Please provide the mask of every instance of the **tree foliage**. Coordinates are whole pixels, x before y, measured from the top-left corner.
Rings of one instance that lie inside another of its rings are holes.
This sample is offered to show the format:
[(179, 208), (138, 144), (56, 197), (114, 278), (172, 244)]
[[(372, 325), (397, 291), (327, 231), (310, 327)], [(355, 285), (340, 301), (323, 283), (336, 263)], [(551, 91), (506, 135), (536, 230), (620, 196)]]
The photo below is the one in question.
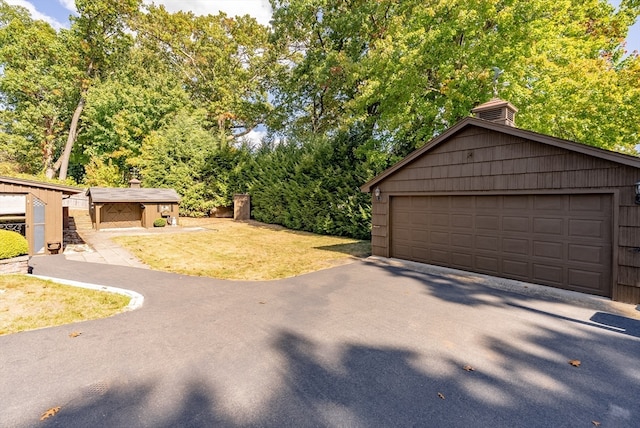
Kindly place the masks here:
[(372, 157), (363, 149), (366, 136), (360, 129), (355, 128), (348, 132), (341, 132), (333, 138), (320, 137), (302, 142), (291, 141), (273, 146), (266, 145), (256, 154), (252, 167), (244, 173), (249, 180), (248, 190), (252, 198), (252, 214), (258, 220), (269, 223), (280, 224), (292, 229), (312, 231), (317, 233), (348, 236), (364, 239), (369, 237), (371, 212), (369, 196), (359, 192), (359, 186), (385, 167), (388, 163), (379, 163), (379, 159)]
[(293, 130), (302, 128), (310, 132), (349, 128), (355, 123), (370, 123), (372, 138), (387, 141), (391, 149), (403, 154), (422, 144), (468, 114), (474, 106), (493, 96), (492, 67), (504, 70), (497, 93), (520, 108), (519, 126), (532, 130), (624, 152), (632, 152), (638, 141), (638, 124), (626, 122), (638, 107), (638, 55), (623, 58), (622, 42), (628, 28), (638, 16), (638, 2), (623, 2), (619, 11), (602, 0), (530, 0), (403, 1), (273, 0), (275, 38), (288, 46), (292, 66), (283, 78), (279, 95), (283, 110), (283, 128)]
[(147, 13), (139, 15), (136, 25), (139, 43), (156, 54), (180, 78), (193, 103), (207, 111), (208, 120), (218, 133), (231, 140), (236, 136), (245, 135), (259, 124), (264, 123), (272, 108), (267, 96), (269, 78), (275, 65), (273, 49), (268, 41), (269, 31), (248, 15), (232, 18), (221, 12), (217, 15), (197, 16), (190, 12), (169, 13), (161, 6), (152, 6), (147, 7)]

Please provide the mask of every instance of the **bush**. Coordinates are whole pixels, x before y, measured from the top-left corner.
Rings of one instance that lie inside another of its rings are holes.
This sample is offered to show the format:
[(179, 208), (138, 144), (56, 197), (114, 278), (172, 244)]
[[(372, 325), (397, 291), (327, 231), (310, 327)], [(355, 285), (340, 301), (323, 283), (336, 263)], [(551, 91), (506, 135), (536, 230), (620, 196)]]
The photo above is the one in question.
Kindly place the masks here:
[(153, 222), (153, 226), (156, 227), (165, 227), (167, 223), (165, 219), (163, 218), (158, 218)]
[(0, 230), (0, 259), (6, 259), (28, 254), (28, 244), (26, 238), (16, 232), (3, 230)]

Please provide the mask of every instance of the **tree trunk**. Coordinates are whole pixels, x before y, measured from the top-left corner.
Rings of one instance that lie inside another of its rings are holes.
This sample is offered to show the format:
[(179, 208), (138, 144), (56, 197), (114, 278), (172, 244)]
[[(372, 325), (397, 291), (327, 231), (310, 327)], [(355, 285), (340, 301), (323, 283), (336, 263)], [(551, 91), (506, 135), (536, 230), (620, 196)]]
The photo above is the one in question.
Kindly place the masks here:
[(46, 177), (52, 179), (55, 175), (55, 171), (53, 168), (54, 142), (55, 135), (54, 133), (54, 129), (56, 118), (46, 120), (46, 125), (45, 136), (43, 144), (43, 163)]
[(77, 129), (80, 117), (84, 107), (84, 94), (81, 96), (73, 115), (66, 144), (63, 153), (53, 167), (54, 172), (59, 169), (58, 179), (62, 181), (66, 179), (69, 161), (72, 149), (77, 137)]

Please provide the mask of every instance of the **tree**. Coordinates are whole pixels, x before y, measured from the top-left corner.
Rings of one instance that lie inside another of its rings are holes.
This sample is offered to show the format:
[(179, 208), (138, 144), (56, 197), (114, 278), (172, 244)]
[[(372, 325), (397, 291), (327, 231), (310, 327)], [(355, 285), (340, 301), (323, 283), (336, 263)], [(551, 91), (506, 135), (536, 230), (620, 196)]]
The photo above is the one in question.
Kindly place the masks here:
[(68, 40), (76, 55), (75, 61), (78, 68), (83, 71), (75, 87), (77, 91), (77, 103), (70, 121), (67, 139), (62, 153), (51, 169), (47, 170), (47, 176), (52, 177), (58, 171), (59, 180), (65, 180), (72, 150), (78, 136), (79, 123), (86, 101), (87, 92), (91, 86), (103, 79), (112, 71), (118, 68), (128, 53), (133, 41), (131, 34), (127, 32), (128, 28), (127, 21), (138, 13), (142, 0), (76, 0), (77, 17), (71, 17), (72, 24)]
[(602, 147), (629, 152), (638, 141), (638, 124), (612, 120), (617, 113), (629, 118), (637, 108), (637, 55), (624, 59), (622, 42), (628, 28), (637, 17), (640, 6), (635, 1), (624, 1), (618, 11), (602, 0), (523, 0), (407, 1), (324, 0), (319, 2), (306, 0), (273, 0), (275, 37), (288, 46), (290, 70), (283, 77), (278, 96), (284, 128), (326, 133), (365, 123), (373, 139), (398, 154), (405, 154), (467, 115), (474, 106), (493, 96), (492, 67), (504, 69), (498, 93), (520, 108), (519, 126)]
[(272, 108), (268, 100), (269, 77), (275, 65), (266, 27), (260, 25), (250, 16), (231, 18), (222, 13), (216, 15), (196, 16), (189, 12), (168, 13), (163, 6), (153, 6), (148, 6), (147, 13), (139, 15), (135, 28), (138, 33), (138, 42), (158, 55), (175, 73), (179, 74), (193, 104), (206, 110), (210, 128), (215, 129), (229, 141), (246, 134), (265, 121)]
[(206, 182), (205, 169), (207, 160), (217, 149), (220, 144), (203, 126), (206, 122), (206, 112), (202, 110), (191, 111), (187, 109), (183, 109), (175, 114), (163, 127), (156, 131), (151, 132), (143, 141), (139, 163), (143, 186), (148, 187), (173, 188), (180, 194), (182, 198), (180, 206), (181, 214), (199, 217), (207, 215), (214, 206), (214, 200), (216, 196), (213, 189)]
[(0, 127), (3, 131), (0, 136), (5, 154), (20, 164), (24, 172), (36, 173), (52, 169), (56, 153), (62, 142), (64, 132), (68, 125), (70, 113), (73, 107), (74, 90), (73, 83), (79, 77), (78, 70), (73, 67), (72, 58), (63, 38), (45, 22), (32, 20), (25, 9), (15, 6), (8, 6), (4, 1), (0, 0), (0, 68), (2, 72), (0, 76)]
[(82, 115), (83, 129), (73, 153), (77, 161), (85, 165), (90, 158), (100, 159), (104, 162), (110, 161), (120, 172), (120, 181), (124, 180), (130, 168), (137, 167), (143, 141), (150, 133), (159, 129), (174, 118), (176, 112), (182, 110), (190, 105), (188, 94), (182, 86), (179, 77), (172, 73), (152, 53), (140, 48), (132, 48), (127, 63), (122, 65), (103, 80), (95, 84), (86, 93), (86, 103)]

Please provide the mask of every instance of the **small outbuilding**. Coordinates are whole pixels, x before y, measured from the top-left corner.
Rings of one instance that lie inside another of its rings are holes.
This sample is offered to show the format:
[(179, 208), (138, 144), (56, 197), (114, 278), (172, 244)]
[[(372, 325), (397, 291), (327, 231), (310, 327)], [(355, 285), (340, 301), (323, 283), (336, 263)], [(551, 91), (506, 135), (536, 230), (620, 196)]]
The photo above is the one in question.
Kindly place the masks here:
[(495, 99), (473, 110), (476, 116), (464, 119), (361, 187), (362, 192), (372, 192), (372, 253), (377, 256), (398, 258), (470, 271), (598, 295), (629, 303), (640, 303), (640, 195), (640, 158), (613, 152), (516, 128), (515, 123), (516, 108), (506, 101)]
[(83, 189), (54, 183), (0, 176), (0, 229), (12, 230), (20, 233), (27, 238), (30, 255), (43, 254), (56, 254), (63, 251), (64, 247), (63, 236), (63, 226), (66, 213), (63, 207), (63, 199), (83, 191)]
[(160, 218), (164, 218), (171, 224), (177, 224), (179, 215), (179, 207), (180, 197), (174, 189), (152, 188), (140, 188), (138, 180), (131, 180), (131, 188), (114, 188), (92, 187), (88, 189), (87, 194), (89, 198), (89, 210), (93, 226), (97, 230), (111, 228), (143, 227), (148, 228), (153, 227), (154, 221)]

